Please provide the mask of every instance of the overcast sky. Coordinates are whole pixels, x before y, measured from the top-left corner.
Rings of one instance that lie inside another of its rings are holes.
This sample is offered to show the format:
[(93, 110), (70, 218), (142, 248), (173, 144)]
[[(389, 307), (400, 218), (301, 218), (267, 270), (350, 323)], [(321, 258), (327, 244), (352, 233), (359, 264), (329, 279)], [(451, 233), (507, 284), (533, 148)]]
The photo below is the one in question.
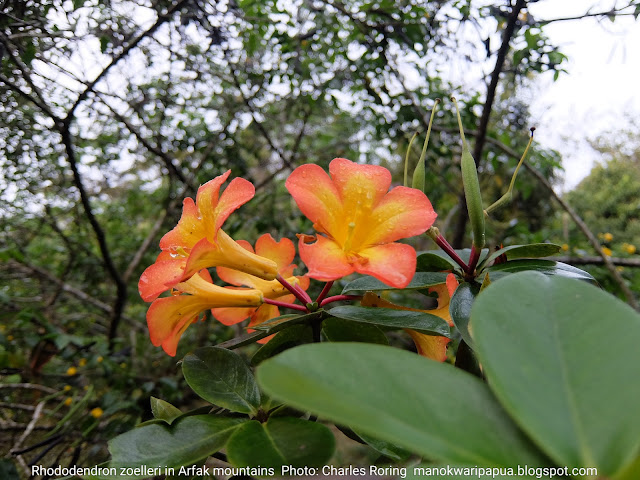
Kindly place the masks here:
[[(617, 19), (614, 23), (608, 20), (584, 19), (576, 21), (566, 21), (548, 25), (545, 30), (552, 42), (561, 46), (561, 51), (570, 58), (566, 68), (570, 74), (561, 75), (558, 81), (553, 82), (549, 75), (539, 81), (530, 102), (534, 123), (538, 128), (536, 135), (537, 141), (546, 146), (559, 150), (563, 154), (565, 173), (565, 190), (575, 186), (588, 173), (595, 162), (601, 160), (600, 156), (587, 146), (587, 139), (594, 139), (600, 134), (625, 125), (623, 117), (626, 112), (637, 117), (640, 111), (640, 35), (640, 23), (630, 17)], [(577, 15), (586, 12), (594, 2), (587, 0), (575, 0), (567, 1), (549, 0), (530, 5), (530, 11), (534, 18), (547, 19)], [(601, 1), (602, 9), (594, 7), (593, 11), (601, 11), (611, 7), (613, 1)]]

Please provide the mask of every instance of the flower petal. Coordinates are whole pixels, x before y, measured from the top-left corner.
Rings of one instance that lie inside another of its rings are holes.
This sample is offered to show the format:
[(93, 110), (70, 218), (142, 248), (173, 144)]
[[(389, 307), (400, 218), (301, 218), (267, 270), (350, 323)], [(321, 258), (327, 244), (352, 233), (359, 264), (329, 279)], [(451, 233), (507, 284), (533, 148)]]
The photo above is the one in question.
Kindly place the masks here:
[(139, 293), (142, 299), (147, 302), (153, 301), (162, 293), (168, 290), (181, 281), (186, 263), (186, 258), (177, 258), (173, 259), (157, 261), (146, 269), (141, 276), (138, 285)]
[[(344, 252), (337, 243), (321, 235), (315, 237), (306, 235), (299, 235), (299, 241), (298, 248), (300, 257), (307, 267), (308, 271), (307, 275), (311, 278), (324, 281), (331, 281), (341, 278), (354, 272), (354, 268), (349, 262)], [(316, 242), (310, 244), (305, 242), (315, 239), (316, 238)]]
[(155, 300), (151, 305), (146, 315), (151, 340), (154, 346), (158, 346), (162, 345), (165, 352), (172, 356), (175, 356), (177, 343), (181, 335), (192, 322), (196, 319), (198, 314), (207, 308), (207, 305), (200, 299), (194, 296), (173, 296)]
[(428, 335), (408, 329), (406, 329), (407, 333), (411, 336), (416, 346), (419, 355), (441, 362), (445, 361), (447, 357), (446, 351), (450, 339), (445, 337)]
[(211, 309), (211, 312), (214, 317), (223, 324), (229, 326), (237, 324), (250, 317), (256, 310), (256, 308), (217, 308)]
[(415, 273), (416, 263), (416, 253), (413, 247), (405, 244), (395, 243), (391, 243), (367, 248), (360, 252), (361, 259), (354, 266), (356, 271), (363, 274), (370, 275), (390, 286), (397, 288), (404, 288), (409, 284)]
[(343, 209), (341, 199), (335, 184), (329, 176), (320, 166), (313, 164), (306, 164), (295, 169), (287, 179), (285, 185), (304, 215), (312, 221), (316, 230), (325, 233), (333, 232), (339, 229)]
[(233, 211), (234, 211), (254, 197), (255, 193), (255, 188), (253, 184), (244, 178), (234, 178), (226, 188), (220, 197), (214, 211), (215, 220), (213, 228), (214, 235), (211, 239), (215, 239), (215, 234)]
[(335, 184), (347, 211), (357, 203), (363, 203), (370, 209), (372, 205), (376, 205), (387, 193), (391, 184), (392, 179), (389, 170), (381, 166), (358, 164), (347, 159), (343, 158), (336, 158), (329, 164), (329, 170), (334, 184)]
[(199, 187), (196, 196), (196, 203), (197, 209), (205, 229), (205, 235), (209, 240), (213, 242), (216, 236), (217, 230), (215, 227), (216, 223), (216, 208), (219, 198), (219, 192), (222, 185), (232, 172), (228, 169), (225, 173), (207, 182)]
[(256, 242), (255, 251), (256, 254), (273, 260), (278, 266), (278, 271), (282, 274), (281, 270), (289, 266), (292, 262), (295, 256), (295, 247), (292, 241), (287, 238), (283, 238), (279, 241), (276, 241), (269, 233), (261, 235)]
[(367, 225), (368, 231), (365, 242), (370, 245), (393, 242), (402, 238), (407, 238), (424, 233), (428, 228), (432, 226), (437, 216), (427, 196), (419, 190), (405, 187), (394, 187), (381, 201), (375, 208)]
[(168, 250), (179, 247), (186, 248), (191, 248), (202, 238), (206, 235), (205, 228), (199, 216), (198, 210), (192, 198), (188, 197), (183, 200), (183, 208), (181, 217), (176, 227), (162, 237), (160, 241), (160, 248), (163, 250)]

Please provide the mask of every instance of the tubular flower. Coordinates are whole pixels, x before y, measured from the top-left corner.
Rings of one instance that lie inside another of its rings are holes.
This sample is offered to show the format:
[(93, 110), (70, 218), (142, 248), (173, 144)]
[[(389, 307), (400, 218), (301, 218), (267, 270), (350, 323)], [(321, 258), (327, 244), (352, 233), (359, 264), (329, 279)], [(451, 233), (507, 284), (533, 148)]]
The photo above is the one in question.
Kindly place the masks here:
[[(284, 238), (277, 243), (270, 234), (264, 234), (256, 241), (255, 254), (262, 256), (275, 262), (279, 273), (289, 284), (298, 285), (305, 291), (309, 285), (309, 277), (293, 276), (293, 272), (296, 267), (292, 262), (295, 255), (295, 247), (291, 240)], [(277, 299), (283, 302), (291, 303), (295, 302), (295, 297), (276, 280), (268, 281), (246, 273), (224, 267), (217, 267), (217, 274), (223, 281), (236, 286), (245, 286), (261, 291), (265, 298)], [(212, 315), (225, 325), (233, 325), (250, 317), (249, 326), (258, 325), (270, 319), (280, 316), (280, 312), (277, 306), (269, 304), (264, 304), (258, 307), (232, 308), (212, 308)], [(254, 253), (254, 249), (249, 242), (240, 239), (237, 243), (250, 252)], [(258, 341), (264, 344), (270, 337)]]
[(416, 252), (411, 246), (393, 242), (423, 233), (433, 224), (437, 215), (425, 194), (419, 190), (398, 186), (389, 191), (392, 174), (382, 166), (360, 165), (343, 158), (336, 158), (329, 165), (330, 176), (319, 166), (312, 164), (300, 166), (287, 179), (286, 186), (304, 215), (313, 221), (317, 236), (299, 235), (299, 250), (301, 258), (308, 268), (309, 277), (324, 281), (332, 281), (355, 272), (373, 276), (391, 286), (399, 288), (405, 287), (414, 276), (416, 264)]
[[(438, 295), (438, 304), (435, 310), (422, 310), (396, 305), (381, 298), (370, 292), (366, 293), (361, 303), (364, 306), (387, 308), (402, 310), (426, 312), (439, 317), (447, 321), (451, 327), (453, 324), (449, 311), (449, 302), (458, 285), (458, 281), (453, 274), (449, 274), (446, 279), (446, 283), (440, 284), (433, 287), (429, 288), (429, 292), (436, 292)], [(409, 334), (415, 343), (418, 354), (434, 360), (443, 362), (447, 359), (446, 350), (450, 339), (442, 336), (429, 335), (408, 329), (404, 329)]]
[(160, 244), (161, 252), (155, 263), (146, 269), (140, 277), (139, 292), (144, 301), (153, 301), (161, 293), (186, 280), (201, 269), (217, 266), (223, 266), (236, 269), (269, 280), (275, 279), (277, 272), (277, 265), (273, 261), (254, 254), (241, 247), (220, 228), (231, 213), (252, 198), (255, 192), (254, 185), (242, 178), (234, 178), (220, 196), (220, 188), (229, 176), (230, 170), (203, 185), (198, 190), (195, 203), (191, 198), (184, 199), (182, 215), (176, 227), (162, 237)]
[(172, 296), (156, 299), (151, 305), (147, 313), (147, 321), (151, 340), (154, 346), (161, 346), (168, 355), (175, 356), (178, 342), (181, 336), (188, 327), (197, 320), (200, 313), (211, 308), (230, 307), (255, 307), (261, 305), (263, 300), (263, 293), (256, 289), (237, 289), (221, 287), (212, 283), (211, 277), (205, 269), (186, 280), (176, 285)]

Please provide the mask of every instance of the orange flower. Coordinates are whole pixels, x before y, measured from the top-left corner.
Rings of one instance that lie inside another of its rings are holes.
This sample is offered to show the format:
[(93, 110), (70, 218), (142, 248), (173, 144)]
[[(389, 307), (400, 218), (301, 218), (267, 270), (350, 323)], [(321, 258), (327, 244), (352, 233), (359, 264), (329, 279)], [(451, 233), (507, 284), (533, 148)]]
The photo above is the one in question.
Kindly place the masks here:
[(239, 245), (220, 228), (231, 213), (252, 198), (255, 192), (254, 186), (245, 179), (236, 178), (231, 181), (223, 193), (219, 195), (220, 188), (229, 176), (230, 170), (201, 186), (198, 190), (195, 203), (191, 198), (184, 199), (182, 216), (175, 228), (163, 236), (160, 242), (161, 252), (155, 263), (146, 269), (140, 277), (139, 292), (144, 301), (153, 301), (158, 295), (190, 277), (201, 269), (217, 266), (223, 266), (237, 269), (268, 280), (274, 279), (277, 274), (277, 267), (274, 262), (249, 252)]
[[(270, 234), (264, 234), (256, 241), (255, 250), (256, 254), (274, 261), (277, 265), (278, 273), (291, 284), (296, 284), (306, 291), (309, 285), (309, 277), (293, 276), (293, 272), (296, 267), (292, 262), (295, 255), (295, 247), (291, 240), (284, 238), (277, 243)], [(245, 286), (261, 291), (265, 298), (273, 299), (292, 304), (296, 298), (276, 280), (268, 281), (246, 273), (224, 267), (218, 267), (217, 272), (219, 277), (226, 282), (236, 286)], [(258, 325), (270, 319), (280, 316), (280, 311), (276, 305), (264, 304), (258, 307), (234, 308), (212, 308), (212, 315), (225, 325), (233, 325), (250, 317), (249, 326)], [(253, 253), (253, 249), (249, 242), (240, 239), (237, 243), (247, 250)], [(270, 337), (258, 341), (265, 344)]]
[(168, 355), (175, 356), (178, 342), (181, 336), (188, 327), (197, 320), (200, 313), (209, 309), (223, 307), (255, 307), (261, 305), (263, 300), (263, 293), (256, 289), (240, 289), (220, 287), (212, 283), (211, 277), (207, 270), (202, 270), (186, 281), (176, 285), (172, 296), (156, 299), (151, 305), (147, 313), (147, 321), (151, 339), (154, 346), (161, 346)]
[[(438, 295), (438, 304), (436, 309), (432, 310), (421, 310), (397, 305), (380, 298), (371, 292), (367, 292), (363, 298), (361, 304), (365, 306), (424, 312), (437, 316), (447, 321), (451, 327), (453, 324), (449, 311), (449, 306), (450, 300), (458, 285), (458, 281), (453, 274), (449, 274), (446, 279), (446, 283), (440, 284), (433, 287), (429, 288), (429, 292), (436, 292)], [(418, 354), (437, 361), (445, 361), (447, 357), (446, 350), (450, 339), (445, 337), (433, 335), (429, 335), (408, 329), (404, 329), (412, 338), (416, 346)]]
[(425, 194), (418, 190), (400, 186), (388, 191), (391, 184), (391, 173), (382, 166), (360, 165), (343, 158), (336, 158), (329, 165), (330, 176), (319, 166), (311, 164), (300, 166), (287, 179), (286, 186), (304, 215), (314, 222), (314, 229), (320, 234), (316, 236), (299, 235), (299, 250), (301, 258), (308, 268), (309, 277), (324, 281), (332, 281), (355, 272), (370, 275), (393, 287), (403, 288), (410, 282), (415, 272), (416, 254), (412, 246), (393, 242), (423, 233), (433, 224), (437, 215)]

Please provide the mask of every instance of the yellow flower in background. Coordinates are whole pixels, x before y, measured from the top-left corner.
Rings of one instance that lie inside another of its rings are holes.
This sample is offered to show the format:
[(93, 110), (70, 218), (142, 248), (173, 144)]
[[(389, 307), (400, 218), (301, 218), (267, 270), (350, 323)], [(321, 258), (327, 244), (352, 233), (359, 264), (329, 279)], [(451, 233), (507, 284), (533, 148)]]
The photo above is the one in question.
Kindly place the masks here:
[(66, 374), (69, 376), (73, 376), (77, 374), (78, 372), (77, 368), (74, 366), (67, 368)]
[(602, 247), (602, 252), (607, 256), (611, 256), (612, 254), (612, 250), (610, 248), (606, 247)]
[(90, 415), (95, 418), (100, 418), (103, 414), (104, 413), (102, 409), (100, 407), (96, 407), (90, 411)]
[(97, 357), (97, 361), (98, 363), (102, 363), (104, 359), (102, 356), (98, 356), (100, 357)]
[(63, 391), (65, 391), (66, 392), (71, 390), (73, 388), (69, 385), (65, 385), (63, 389)]
[(631, 255), (635, 254), (636, 252), (636, 248), (634, 245), (626, 243), (624, 243), (623, 246), (623, 250), (627, 253)]
[(69, 406), (71, 405), (73, 400), (72, 399), (71, 397), (67, 397), (64, 401), (65, 402), (63, 402), (65, 406)]
[(567, 251), (569, 250), (569, 245), (565, 243), (563, 245), (562, 243), (561, 249), (566, 252)]
[(80, 367), (82, 367), (86, 366), (87, 362), (87, 359), (85, 358), (81, 358), (78, 363)]

